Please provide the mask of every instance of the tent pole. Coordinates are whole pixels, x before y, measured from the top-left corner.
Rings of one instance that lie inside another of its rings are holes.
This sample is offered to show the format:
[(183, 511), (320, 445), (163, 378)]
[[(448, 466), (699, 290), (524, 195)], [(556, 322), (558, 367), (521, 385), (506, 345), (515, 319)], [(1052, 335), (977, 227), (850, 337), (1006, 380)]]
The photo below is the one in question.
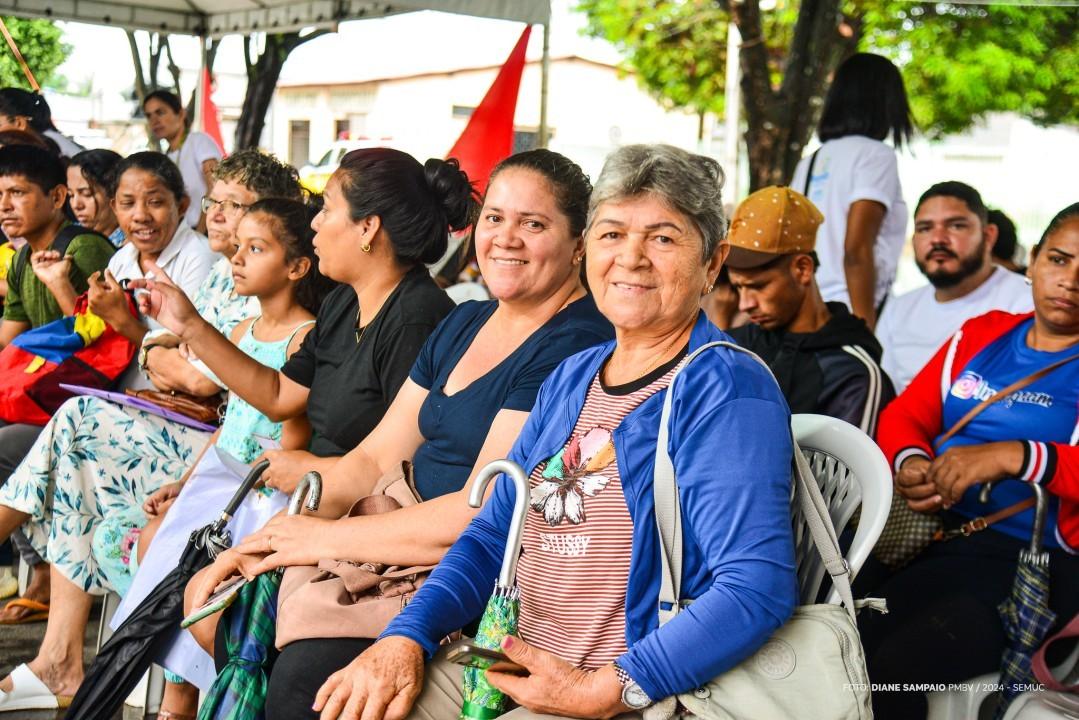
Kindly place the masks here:
[(204, 121), (204, 96), (205, 92), (204, 83), (206, 74), (207, 62), (206, 35), (199, 35), (199, 67), (196, 82), (195, 107), (195, 116), (192, 123), (192, 128), (197, 131), (201, 132), (205, 132)]
[(550, 39), (550, 18), (543, 26), (543, 38), (541, 68), (540, 113), (538, 139), (538, 147), (547, 148), (549, 141), (548, 112), (548, 92), (550, 61), (549, 43)]

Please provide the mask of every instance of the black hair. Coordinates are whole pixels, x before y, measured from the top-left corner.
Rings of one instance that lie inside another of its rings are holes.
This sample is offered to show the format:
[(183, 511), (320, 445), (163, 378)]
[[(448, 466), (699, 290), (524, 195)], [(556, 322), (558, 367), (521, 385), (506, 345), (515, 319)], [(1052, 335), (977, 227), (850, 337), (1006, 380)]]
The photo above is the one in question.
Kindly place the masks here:
[(1063, 224), (1071, 220), (1079, 217), (1079, 201), (1066, 207), (1055, 215), (1049, 223), (1038, 242), (1032, 250), (1032, 254), (1036, 255), (1041, 249), (1048, 237), (1058, 230)]
[(407, 265), (419, 263), (430, 264), (440, 259), (447, 249), (448, 231), (464, 229), (472, 222), (478, 205), (475, 191), (456, 160), (430, 159), (423, 165), (406, 153), (388, 148), (367, 148), (352, 151), (345, 155), (338, 170), (341, 188), (349, 206), (351, 218), (355, 221), (371, 216), (378, 216), (391, 242), (398, 261)]
[(79, 152), (70, 159), (68, 167), (79, 168), (83, 177), (93, 186), (101, 189), (108, 194), (111, 184), (113, 173), (123, 158), (120, 154), (108, 149), (90, 149)]
[(856, 53), (846, 60), (837, 69), (826, 97), (818, 129), (818, 137), (823, 141), (854, 135), (860, 135), (883, 141), (890, 134), (897, 150), (910, 143), (913, 130), (910, 108), (902, 77), (897, 67), (885, 57), (868, 53)]
[(967, 205), (968, 209), (978, 217), (983, 226), (988, 223), (988, 210), (979, 192), (971, 186), (958, 181), (944, 181), (933, 185), (922, 194), (917, 203), (914, 212), (915, 216), (924, 202), (935, 197), (949, 197), (961, 200)]
[(991, 254), (1001, 260), (1013, 260), (1018, 243), (1017, 230), (1013, 221), (1002, 211), (998, 209), (989, 209), (987, 214), (988, 222), (998, 227), (998, 235)]
[(133, 169), (147, 172), (155, 176), (169, 191), (175, 198), (178, 203), (187, 196), (183, 178), (177, 166), (165, 154), (149, 151), (142, 151), (131, 155), (117, 163), (109, 180), (107, 191), (108, 197), (115, 197), (122, 177), (127, 171)]
[(53, 148), (57, 148), (55, 154), (59, 155), (58, 146), (53, 142), (50, 147), (49, 139), (30, 129), (24, 130), (9, 129), (0, 131), (0, 146), (13, 145), (29, 145), (37, 147), (53, 152)]
[(568, 219), (572, 236), (576, 238), (581, 236), (586, 228), (589, 200), (592, 190), (592, 186), (588, 177), (579, 165), (561, 154), (545, 149), (534, 149), (513, 155), (501, 161), (492, 171), (488, 184), (488, 188), (499, 173), (508, 168), (525, 168), (541, 174), (550, 184), (557, 201), (559, 209)]
[(57, 156), (42, 148), (32, 145), (6, 145), (0, 149), (0, 176), (22, 175), (47, 194), (59, 185), (66, 185), (66, 169), (63, 161)]
[(182, 111), (183, 107), (182, 102), (177, 95), (169, 91), (162, 89), (149, 92), (143, 99), (141, 107), (145, 110), (146, 105), (150, 100), (155, 99), (165, 104), (174, 112), (178, 114)]
[(44, 96), (40, 94), (13, 87), (0, 88), (0, 114), (12, 117), (23, 116), (28, 118), (29, 124), (35, 131), (42, 133), (48, 130), (56, 130), (51, 117), (51, 110)]
[(284, 245), (286, 263), (305, 257), (311, 262), (307, 274), (296, 284), (295, 292), (296, 301), (309, 312), (316, 315), (325, 296), (338, 285), (319, 271), (318, 259), (314, 253), (313, 239), (316, 233), (310, 225), (322, 206), (321, 195), (312, 195), (306, 202), (285, 198), (267, 198), (259, 200), (248, 209), (247, 215), (260, 214), (268, 216), (272, 223), (276, 238)]
[(221, 160), (215, 168), (213, 175), (214, 179), (228, 182), (233, 181), (243, 185), (261, 198), (285, 198), (300, 200), (303, 196), (297, 169), (282, 162), (272, 155), (257, 149), (244, 149), (236, 152)]

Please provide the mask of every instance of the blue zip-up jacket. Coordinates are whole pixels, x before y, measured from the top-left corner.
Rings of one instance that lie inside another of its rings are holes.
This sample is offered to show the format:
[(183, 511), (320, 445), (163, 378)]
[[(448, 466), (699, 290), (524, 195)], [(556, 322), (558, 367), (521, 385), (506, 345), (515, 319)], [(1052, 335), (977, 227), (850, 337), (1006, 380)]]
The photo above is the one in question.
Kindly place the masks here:
[[(789, 410), (772, 376), (752, 358), (727, 348), (715, 348), (692, 361), (678, 381), (672, 407), (669, 451), (675, 466), (683, 513), (683, 598), (694, 602), (664, 626), (658, 629), (658, 598), (661, 568), (653, 498), (653, 465), (660, 418), (666, 390), (655, 394), (630, 413), (613, 433), (619, 471), (634, 529), (625, 621), (628, 652), (617, 662), (654, 700), (690, 690), (733, 667), (757, 650), (792, 613), (797, 597), (790, 505), (792, 444)], [(441, 638), (481, 615), (498, 576), (515, 497), (512, 481), (499, 477), (488, 501), (404, 611), (389, 626), (383, 636), (405, 636), (421, 644), (429, 656), (434, 654)], [(566, 443), (583, 406), (589, 384), (615, 345), (609, 342), (567, 358), (546, 381), (509, 457), (530, 472)], [(713, 340), (730, 340), (701, 314), (691, 334), (690, 351)]]

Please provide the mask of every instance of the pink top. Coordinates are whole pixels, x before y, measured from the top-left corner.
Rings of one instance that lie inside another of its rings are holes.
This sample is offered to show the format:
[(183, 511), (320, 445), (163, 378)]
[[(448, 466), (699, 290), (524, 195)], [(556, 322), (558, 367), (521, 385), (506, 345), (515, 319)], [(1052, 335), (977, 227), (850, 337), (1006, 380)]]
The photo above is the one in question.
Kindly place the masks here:
[(675, 363), (662, 376), (626, 394), (613, 394), (633, 387), (604, 389), (596, 374), (568, 443), (554, 456), (537, 467), (531, 475), (530, 510), (526, 520), (518, 576), (521, 597), (519, 633), (527, 642), (557, 655), (579, 668), (594, 670), (611, 663), (627, 650), (625, 636), (625, 598), (631, 558), (633, 525), (623, 493), (612, 434), (625, 417), (649, 397), (667, 386), (680, 363)]

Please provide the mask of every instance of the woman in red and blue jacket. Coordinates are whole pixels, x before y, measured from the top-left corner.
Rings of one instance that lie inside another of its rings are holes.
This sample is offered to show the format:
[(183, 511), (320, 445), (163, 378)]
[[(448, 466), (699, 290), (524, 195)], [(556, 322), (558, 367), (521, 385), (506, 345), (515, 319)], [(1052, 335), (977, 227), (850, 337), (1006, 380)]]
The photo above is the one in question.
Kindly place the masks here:
[[(881, 416), (878, 441), (896, 473), (896, 489), (916, 512), (941, 513), (949, 529), (977, 517), (986, 517), (1033, 496), (1027, 482), (1045, 487), (1051, 501), (1041, 542), (1050, 555), (1050, 608), (1065, 622), (1079, 611), (1079, 282), (1079, 202), (1055, 216), (1036, 248), (1030, 270), (1035, 312), (1021, 316), (997, 311), (970, 320), (949, 340)], [(889, 615), (861, 618), (870, 676), (875, 683), (952, 683), (997, 670), (1006, 640), (996, 606), (1009, 595), (1020, 550), (1031, 542), (1034, 511), (1028, 508), (968, 536), (934, 544), (872, 594), (888, 599)], [(925, 717), (925, 696), (918, 692), (875, 692), (874, 705), (878, 719)], [(1050, 365), (1070, 359), (1038, 379), (987, 407), (937, 449), (934, 444), (974, 407), (1008, 386)], [(986, 504), (979, 500), (982, 484), (998, 482)]]

